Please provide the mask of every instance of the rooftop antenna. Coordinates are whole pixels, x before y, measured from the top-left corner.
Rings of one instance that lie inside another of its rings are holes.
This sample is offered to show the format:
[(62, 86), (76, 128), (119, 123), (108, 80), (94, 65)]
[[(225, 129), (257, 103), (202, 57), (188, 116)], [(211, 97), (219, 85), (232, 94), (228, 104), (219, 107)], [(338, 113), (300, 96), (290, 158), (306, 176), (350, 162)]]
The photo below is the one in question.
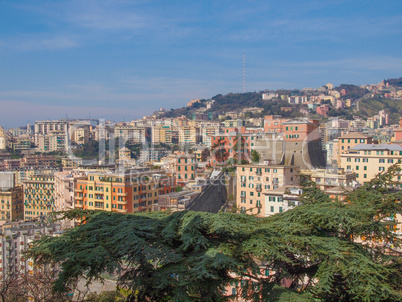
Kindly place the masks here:
[(245, 93), (246, 87), (246, 73), (245, 69), (246, 67), (245, 63), (246, 65), (246, 60), (245, 53), (243, 53), (243, 93)]

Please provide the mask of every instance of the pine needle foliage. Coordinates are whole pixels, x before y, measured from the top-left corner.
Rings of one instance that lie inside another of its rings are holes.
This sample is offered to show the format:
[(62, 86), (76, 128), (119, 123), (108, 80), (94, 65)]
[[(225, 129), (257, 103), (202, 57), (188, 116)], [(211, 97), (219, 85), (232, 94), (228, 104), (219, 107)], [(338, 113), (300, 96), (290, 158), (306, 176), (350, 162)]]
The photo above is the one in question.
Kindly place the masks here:
[[(400, 171), (399, 166), (393, 166), (388, 172), (381, 174), (370, 182), (351, 193), (345, 201), (332, 200), (311, 183), (304, 189), (303, 204), (294, 209), (266, 218), (259, 218), (251, 215), (231, 213), (213, 214), (187, 211), (174, 213), (122, 214), (106, 212), (72, 212), (65, 214), (72, 218), (86, 218), (85, 223), (68, 231), (60, 237), (46, 237), (35, 243), (29, 254), (37, 263), (57, 262), (61, 264), (63, 270), (55, 284), (55, 290), (64, 292), (69, 283), (84, 275), (90, 280), (101, 279), (104, 272), (119, 276), (119, 286), (132, 292), (127, 301), (225, 301), (231, 297), (222, 294), (225, 286), (232, 282), (241, 284), (241, 295), (245, 300), (256, 301), (401, 301), (401, 270), (400, 239), (393, 231), (393, 218), (397, 213), (401, 214), (402, 192), (396, 189), (393, 180)], [(262, 267), (275, 273), (267, 277), (260, 273)]]

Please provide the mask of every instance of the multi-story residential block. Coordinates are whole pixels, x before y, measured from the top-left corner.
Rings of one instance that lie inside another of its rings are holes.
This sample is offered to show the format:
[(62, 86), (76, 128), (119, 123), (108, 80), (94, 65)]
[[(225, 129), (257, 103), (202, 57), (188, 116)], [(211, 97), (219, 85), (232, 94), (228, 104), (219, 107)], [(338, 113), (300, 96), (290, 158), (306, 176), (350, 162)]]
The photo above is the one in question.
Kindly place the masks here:
[[(76, 171), (72, 171), (64, 170), (66, 171), (58, 172), (54, 173), (54, 206), (56, 211), (66, 211), (71, 210), (75, 208), (75, 184), (78, 179), (85, 179), (87, 173)], [(61, 222), (61, 224), (63, 229), (70, 228), (74, 227), (74, 221), (70, 220), (65, 220)]]
[(57, 165), (57, 160), (55, 156), (49, 155), (37, 155), (33, 154), (35, 155), (29, 155), (25, 156), (20, 160), (21, 164), (21, 167), (26, 168), (32, 168), (36, 169), (41, 168), (55, 168)]
[(201, 128), (201, 137), (202, 143), (206, 146), (211, 146), (211, 136), (218, 136), (220, 132), (220, 128), (218, 124), (217, 126), (206, 126)]
[(39, 239), (44, 235), (51, 236), (57, 236), (60, 232), (60, 225), (56, 224), (41, 225), (30, 222), (27, 222), (16, 225), (12, 224), (3, 225), (0, 238), (0, 279), (18, 278), (26, 274), (33, 275), (37, 269), (34, 265), (33, 260), (25, 257), (24, 252), (28, 250), (33, 241)]
[(31, 221), (39, 219), (50, 214), (55, 211), (54, 188), (54, 175), (34, 175), (28, 179), (23, 182), (24, 200), (24, 220)]
[(130, 143), (135, 144), (142, 144), (146, 142), (146, 138), (147, 130), (145, 127), (137, 127), (130, 125), (123, 125), (121, 126), (116, 126), (114, 129), (114, 133), (116, 138), (122, 137), (124, 141), (130, 141)]
[(39, 146), (39, 137), (48, 136), (46, 135), (50, 134), (55, 131), (62, 137), (64, 142), (68, 142), (68, 138), (69, 124), (67, 120), (46, 120), (44, 121), (37, 121), (35, 122), (34, 131), (35, 144)]
[(153, 144), (158, 144), (162, 143), (171, 144), (172, 142), (172, 137), (173, 127), (170, 125), (156, 125), (152, 127), (152, 132), (151, 139)]
[(288, 185), (299, 185), (300, 166), (268, 165), (240, 165), (236, 167), (236, 204), (239, 209), (244, 212), (261, 216), (265, 216), (267, 210), (265, 207), (265, 199), (264, 195), (267, 191)]
[(55, 130), (50, 132), (45, 135), (38, 135), (34, 137), (37, 141), (38, 150), (41, 152), (45, 152), (64, 151), (68, 149), (68, 137), (64, 130)]
[(75, 207), (83, 209), (111, 211), (121, 213), (131, 213), (148, 211), (152, 211), (152, 206), (158, 202), (158, 196), (165, 193), (173, 192), (175, 183), (174, 179), (170, 178), (162, 172), (158, 173), (148, 169), (139, 169), (121, 173), (99, 173), (97, 172), (89, 173), (85, 179), (79, 179), (76, 181), (75, 194)]
[(340, 163), (341, 155), (351, 148), (359, 144), (371, 144), (372, 142), (372, 137), (370, 137), (359, 132), (353, 132), (340, 136), (338, 139), (338, 146), (337, 150), (338, 150), (337, 158), (338, 166)]
[(0, 172), (0, 203), (1, 207), (0, 218), (1, 221), (8, 221), (23, 220), (23, 193), (22, 186), (15, 186), (15, 175), (11, 172)]
[(210, 162), (211, 166), (225, 165), (229, 159), (234, 159), (240, 162), (242, 160), (250, 161), (251, 147), (251, 143), (253, 134), (242, 134), (239, 132), (233, 131), (235, 132), (230, 132), (216, 136), (211, 136), (211, 148), (212, 156)]
[[(352, 171), (356, 173), (356, 180), (361, 183), (367, 182), (374, 178), (379, 173), (386, 171), (391, 166), (397, 163), (402, 163), (402, 148), (400, 145), (386, 144), (360, 144), (350, 148), (346, 153), (341, 154), (340, 166), (347, 171)], [(401, 180), (401, 176), (398, 176), (397, 182)]]
[(191, 180), (194, 180), (196, 177), (196, 159), (194, 154), (189, 154), (183, 153), (177, 152), (179, 153), (169, 155), (163, 159), (165, 169), (179, 184), (183, 184), (187, 183)]
[(12, 140), (12, 146), (13, 150), (29, 150), (31, 147), (31, 138), (28, 136), (20, 136), (18, 137), (14, 137)]
[(200, 130), (198, 127), (194, 126), (181, 126), (179, 127), (178, 128), (179, 140), (179, 144), (197, 144), (199, 143), (201, 139), (200, 134)]

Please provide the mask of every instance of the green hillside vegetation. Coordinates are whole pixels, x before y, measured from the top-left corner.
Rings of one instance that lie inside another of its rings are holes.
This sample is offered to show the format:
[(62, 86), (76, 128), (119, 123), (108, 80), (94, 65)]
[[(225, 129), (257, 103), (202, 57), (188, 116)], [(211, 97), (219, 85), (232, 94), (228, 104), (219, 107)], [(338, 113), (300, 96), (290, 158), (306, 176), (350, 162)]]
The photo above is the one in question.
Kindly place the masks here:
[(368, 90), (359, 86), (354, 85), (350, 84), (341, 84), (340, 86), (335, 88), (335, 91), (336, 89), (339, 93), (342, 89), (345, 89), (347, 94), (341, 97), (344, 100), (349, 99), (354, 100), (362, 97), (369, 92)]
[(385, 83), (388, 83), (393, 86), (402, 87), (402, 77), (398, 78), (384, 80)]
[(390, 124), (394, 124), (399, 123), (399, 119), (401, 115), (402, 111), (402, 104), (401, 100), (387, 99), (377, 97), (373, 98), (366, 98), (361, 100), (359, 105), (360, 109), (360, 115), (364, 117), (371, 117), (379, 113), (377, 112), (384, 109), (389, 114), (390, 120)]
[[(84, 275), (90, 280), (99, 279), (106, 273), (118, 275), (118, 286), (127, 292), (126, 301), (228, 301), (223, 292), (225, 285), (237, 284), (245, 301), (402, 301), (402, 261), (399, 253), (390, 250), (389, 245), (399, 249), (401, 240), (392, 230), (395, 222), (389, 219), (402, 212), (402, 197), (402, 192), (394, 189), (392, 180), (400, 171), (400, 167), (394, 166), (351, 193), (345, 202), (332, 200), (312, 183), (307, 183), (301, 200), (303, 204), (291, 210), (265, 218), (239, 213), (208, 213), (184, 211), (171, 214), (159, 212), (136, 214), (123, 214), (100, 211), (75, 211), (64, 213), (67, 218), (86, 218), (86, 223), (70, 230), (58, 237), (45, 237), (36, 242), (26, 256), (35, 260), (35, 264), (60, 263), (62, 271), (54, 284), (56, 292), (69, 293), (71, 285)], [(363, 237), (372, 242), (387, 243), (375, 245), (362, 244), (354, 240)]]

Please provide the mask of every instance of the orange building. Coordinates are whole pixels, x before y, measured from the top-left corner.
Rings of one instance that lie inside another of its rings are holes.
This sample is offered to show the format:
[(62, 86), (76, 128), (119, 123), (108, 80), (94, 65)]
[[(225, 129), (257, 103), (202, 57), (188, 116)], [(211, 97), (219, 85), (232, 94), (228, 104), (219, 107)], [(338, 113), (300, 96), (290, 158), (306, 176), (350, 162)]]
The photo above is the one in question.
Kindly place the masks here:
[(133, 170), (127, 173), (122, 174), (118, 173), (89, 173), (86, 179), (81, 179), (77, 180), (75, 190), (75, 207), (78, 208), (92, 210), (101, 210), (122, 213), (130, 213), (152, 211), (152, 206), (158, 202), (158, 196), (164, 194), (171, 192), (174, 188), (175, 182), (164, 173), (156, 173), (148, 169), (141, 169), (139, 170)]

